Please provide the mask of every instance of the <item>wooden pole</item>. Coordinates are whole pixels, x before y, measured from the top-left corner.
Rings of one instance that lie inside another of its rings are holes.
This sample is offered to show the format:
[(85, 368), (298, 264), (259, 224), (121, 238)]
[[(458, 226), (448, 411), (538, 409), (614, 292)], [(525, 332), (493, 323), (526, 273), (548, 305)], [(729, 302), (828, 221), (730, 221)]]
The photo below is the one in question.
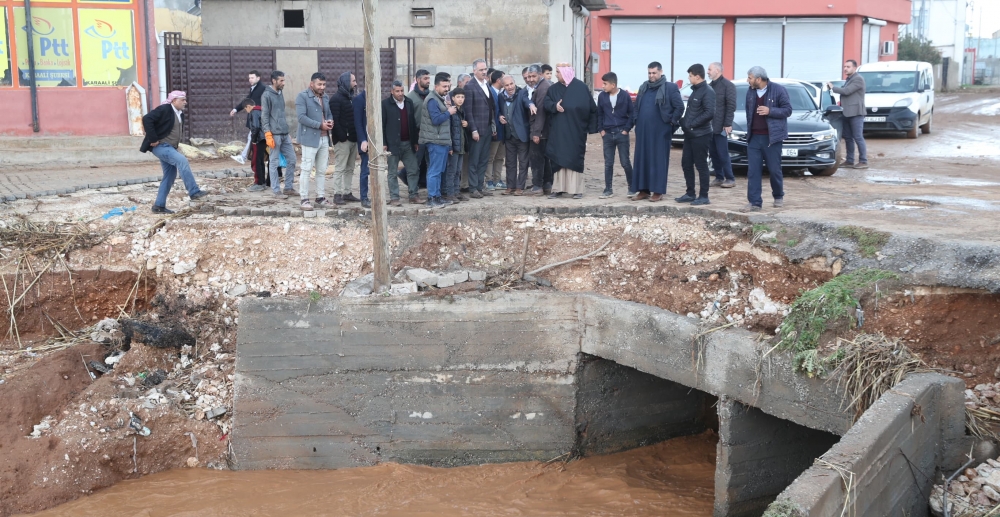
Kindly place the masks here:
[(363, 0), (365, 73), (366, 104), (368, 140), (368, 150), (370, 174), (369, 179), (370, 184), (369, 189), (372, 206), (372, 227), (374, 266), (374, 293), (382, 293), (390, 288), (390, 258), (387, 227), (387, 207), (385, 191), (387, 180), (386, 156), (383, 151), (381, 101), (381, 78), (379, 36), (376, 11), (378, 0)]

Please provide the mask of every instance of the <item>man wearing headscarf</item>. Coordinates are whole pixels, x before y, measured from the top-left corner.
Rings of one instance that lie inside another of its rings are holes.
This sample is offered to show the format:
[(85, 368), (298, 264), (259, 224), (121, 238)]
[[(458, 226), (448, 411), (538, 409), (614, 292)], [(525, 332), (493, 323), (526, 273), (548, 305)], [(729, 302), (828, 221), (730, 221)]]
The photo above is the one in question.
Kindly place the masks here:
[(337, 92), (330, 97), (330, 107), (333, 118), (333, 125), (332, 136), (334, 143), (335, 162), (334, 181), (334, 205), (342, 205), (348, 202), (356, 202), (361, 200), (351, 193), (352, 178), (358, 151), (357, 146), (357, 134), (355, 126), (352, 100), (356, 86), (355, 75), (349, 72), (343, 72), (338, 79)]
[(163, 176), (156, 198), (152, 207), (152, 213), (169, 214), (174, 212), (166, 208), (166, 200), (178, 173), (180, 175), (191, 200), (197, 200), (208, 194), (200, 190), (193, 175), (188, 160), (177, 149), (183, 133), (184, 119), (182, 112), (186, 106), (186, 94), (182, 91), (172, 91), (162, 105), (144, 115), (142, 119), (145, 135), (140, 152), (152, 152), (161, 162)]
[(660, 200), (666, 191), (667, 178), (672, 135), (684, 112), (684, 106), (677, 85), (669, 81), (663, 76), (662, 67), (659, 62), (651, 62), (648, 67), (648, 79), (639, 89), (636, 100), (636, 122), (634, 128), (636, 143), (633, 165), (633, 186), (638, 192), (633, 198), (634, 202), (645, 199), (656, 202)]
[(551, 198), (556, 198), (569, 193), (575, 199), (583, 198), (583, 174), (587, 135), (597, 133), (597, 108), (589, 88), (582, 82), (575, 78), (575, 72), (568, 63), (559, 63), (556, 68), (557, 83), (553, 84), (549, 89), (544, 102), (544, 107), (549, 117), (550, 133), (545, 155), (551, 160), (554, 173)]

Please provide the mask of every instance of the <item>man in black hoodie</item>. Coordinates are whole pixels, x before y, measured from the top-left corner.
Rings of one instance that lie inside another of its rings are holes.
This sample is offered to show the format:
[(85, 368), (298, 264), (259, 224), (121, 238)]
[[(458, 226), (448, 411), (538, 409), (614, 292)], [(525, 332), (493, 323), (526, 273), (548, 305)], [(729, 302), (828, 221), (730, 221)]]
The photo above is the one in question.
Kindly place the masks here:
[[(710, 204), (708, 197), (709, 186), (708, 151), (713, 132), (713, 119), (715, 115), (715, 93), (705, 80), (705, 67), (700, 64), (695, 64), (688, 68), (689, 81), (692, 86), (692, 92), (689, 96), (686, 109), (681, 121), (684, 137), (682, 163), (686, 184), (686, 194), (674, 200), (680, 203), (690, 203), (694, 205), (705, 205)], [(694, 196), (695, 190), (694, 167), (698, 170), (700, 187), (698, 197)]]
[(352, 102), (356, 85), (356, 79), (353, 73), (345, 72), (339, 76), (337, 92), (331, 96), (330, 105), (334, 124), (331, 134), (334, 142), (335, 168), (333, 180), (334, 184), (334, 205), (341, 205), (347, 202), (357, 202), (361, 200), (351, 193), (352, 178), (358, 151), (357, 146), (357, 135), (354, 120), (354, 112)]

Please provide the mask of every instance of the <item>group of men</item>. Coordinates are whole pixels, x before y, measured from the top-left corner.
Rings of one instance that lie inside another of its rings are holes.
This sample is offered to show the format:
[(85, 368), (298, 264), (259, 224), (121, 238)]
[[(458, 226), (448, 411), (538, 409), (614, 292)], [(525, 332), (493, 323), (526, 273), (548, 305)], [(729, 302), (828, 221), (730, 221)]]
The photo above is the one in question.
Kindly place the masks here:
[[(681, 165), (687, 190), (675, 202), (706, 206), (710, 187), (732, 188), (736, 185), (729, 157), (728, 142), (737, 103), (735, 85), (723, 75), (721, 63), (695, 64), (687, 69), (691, 91), (685, 107), (678, 85), (667, 80), (658, 61), (648, 64), (648, 80), (639, 88), (634, 104), (630, 94), (618, 87), (616, 73), (603, 75), (604, 87), (596, 101), (568, 63), (531, 65), (522, 70), (523, 88), (508, 74), (489, 68), (483, 59), (472, 62), (473, 75), (459, 74), (454, 89), (448, 73), (431, 74), (420, 69), (408, 94), (400, 81), (393, 82), (390, 95), (381, 101), (383, 153), (387, 153), (389, 204), (401, 206), (399, 179), (406, 183), (409, 202), (434, 208), (494, 195), (539, 195), (582, 198), (584, 161), (588, 134), (601, 133), (605, 163), (605, 188), (600, 198), (611, 198), (615, 153), (619, 154), (631, 200), (658, 202), (666, 192), (671, 137), (679, 126), (684, 134)], [(365, 91), (356, 95), (356, 77), (348, 71), (338, 76), (336, 93), (327, 95), (325, 75), (314, 72), (308, 87), (296, 96), (297, 141), (302, 152), (298, 192), (292, 188), (297, 161), (285, 113), (284, 72), (272, 71), (269, 86), (263, 87), (259, 72), (251, 71), (248, 97), (229, 113), (246, 110), (249, 133), (245, 154), (234, 158), (242, 164), (249, 152), (255, 180), (249, 191), (270, 191), (280, 200), (298, 193), (303, 211), (357, 202), (368, 208), (369, 150)], [(746, 211), (760, 211), (763, 166), (767, 164), (775, 207), (782, 207), (784, 195), (780, 161), (781, 143), (787, 136), (787, 119), (792, 113), (787, 92), (780, 84), (770, 82), (763, 67), (749, 69), (746, 103), (749, 169)], [(192, 199), (202, 196), (183, 156), (176, 149), (183, 127), (184, 92), (171, 92), (168, 102), (143, 118), (147, 134), (142, 151), (151, 150), (163, 163), (164, 179), (152, 211), (166, 213), (165, 200), (176, 175), (180, 173)], [(333, 201), (327, 200), (325, 182), (331, 142), (335, 158)], [(361, 160), (360, 198), (351, 193), (353, 169), (359, 155)], [(857, 79), (850, 74), (842, 93), (856, 96)], [(855, 127), (862, 163), (867, 162), (860, 129)], [(635, 131), (635, 159), (630, 161), (630, 132)], [(424, 174), (427, 192), (425, 200), (417, 194)], [(709, 155), (714, 166), (715, 179), (710, 185)], [(315, 198), (309, 199), (312, 177), (315, 181)]]

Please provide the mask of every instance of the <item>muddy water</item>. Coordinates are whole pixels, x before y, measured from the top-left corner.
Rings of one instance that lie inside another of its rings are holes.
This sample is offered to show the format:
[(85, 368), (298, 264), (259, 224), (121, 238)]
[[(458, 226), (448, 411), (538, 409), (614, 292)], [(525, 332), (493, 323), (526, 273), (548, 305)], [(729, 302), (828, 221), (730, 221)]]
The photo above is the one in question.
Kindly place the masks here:
[(133, 517), (183, 516), (188, 517), (327, 515), (430, 516), (463, 515), (488, 516), (600, 516), (708, 516), (712, 515), (716, 436), (709, 434), (676, 439), (623, 453), (547, 465), (531, 462), (444, 469), (393, 464), (333, 471), (269, 471), (235, 472), (198, 469), (175, 470), (125, 482), (73, 502), (34, 515), (76, 517), (117, 515)]

